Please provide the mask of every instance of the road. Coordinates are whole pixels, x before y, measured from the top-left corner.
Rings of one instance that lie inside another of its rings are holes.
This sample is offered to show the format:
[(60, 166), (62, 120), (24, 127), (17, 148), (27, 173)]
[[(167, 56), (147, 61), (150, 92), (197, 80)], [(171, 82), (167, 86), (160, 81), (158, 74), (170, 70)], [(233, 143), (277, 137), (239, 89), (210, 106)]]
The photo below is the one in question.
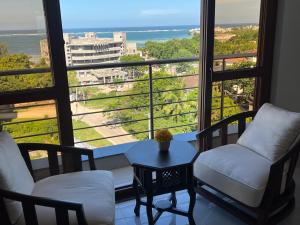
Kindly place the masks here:
[[(137, 141), (137, 139), (131, 135), (126, 135), (128, 132), (124, 130), (121, 126), (101, 126), (103, 127), (98, 127), (94, 128), (96, 131), (104, 137), (107, 137), (121, 135), (125, 135), (127, 136), (123, 136), (115, 138), (108, 138), (107, 140), (114, 144), (114, 145), (128, 143), (132, 142)], [(90, 114), (82, 116), (74, 117), (74, 119), (76, 119), (80, 120), (84, 122), (90, 126), (94, 126), (99, 125), (109, 120), (109, 118), (105, 117), (102, 112), (97, 114)], [(86, 107), (78, 103), (73, 103), (72, 102), (71, 107), (73, 114), (84, 113), (92, 112), (97, 111), (101, 111), (101, 109), (97, 109), (97, 110)]]

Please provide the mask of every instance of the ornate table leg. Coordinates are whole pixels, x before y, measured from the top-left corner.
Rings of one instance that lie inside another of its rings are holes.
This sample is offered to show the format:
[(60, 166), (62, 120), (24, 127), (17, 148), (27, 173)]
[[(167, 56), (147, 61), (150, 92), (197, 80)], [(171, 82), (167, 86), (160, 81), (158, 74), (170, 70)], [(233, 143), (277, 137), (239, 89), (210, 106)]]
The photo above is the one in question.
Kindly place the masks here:
[(148, 221), (149, 225), (154, 225), (154, 222), (152, 210), (153, 196), (150, 192), (148, 195), (147, 193), (147, 204), (146, 208)]
[(140, 207), (141, 203), (140, 196), (138, 183), (135, 176), (136, 176), (136, 170), (138, 169), (134, 169), (134, 174), (135, 172), (133, 180), (133, 189), (134, 187), (136, 201), (136, 205), (134, 209), (135, 214), (138, 218), (140, 215)]
[(147, 200), (146, 205), (146, 210), (147, 214), (148, 222), (149, 225), (154, 225), (154, 220), (152, 211), (153, 205), (153, 195), (152, 181), (152, 171), (150, 171), (146, 170), (143, 175), (144, 175), (145, 184), (144, 187), (146, 191)]

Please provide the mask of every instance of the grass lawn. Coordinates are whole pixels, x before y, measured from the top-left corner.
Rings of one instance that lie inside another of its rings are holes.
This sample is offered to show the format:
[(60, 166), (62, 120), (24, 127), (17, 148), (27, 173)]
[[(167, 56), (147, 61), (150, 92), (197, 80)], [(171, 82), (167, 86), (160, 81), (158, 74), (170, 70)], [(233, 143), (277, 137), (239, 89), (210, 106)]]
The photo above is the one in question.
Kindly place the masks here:
[[(118, 100), (117, 98), (109, 98), (107, 99), (103, 99), (87, 101), (84, 103), (82, 102), (83, 105), (90, 108), (96, 108), (107, 109), (112, 108), (117, 104)], [(113, 92), (109, 94), (101, 93), (98, 92), (98, 93), (92, 95), (92, 94), (88, 97), (91, 98), (102, 98), (107, 97), (116, 96), (116, 94), (117, 93)], [(120, 99), (122, 99), (122, 100), (126, 99), (126, 97)]]
[[(109, 104), (113, 101), (115, 100), (113, 99), (100, 99), (102, 100), (97, 100), (87, 101), (84, 103), (82, 102), (81, 104), (86, 107), (93, 108), (98, 109), (96, 108), (106, 109)], [(97, 95), (99, 96), (93, 96), (93, 98), (102, 97), (102, 96)]]
[[(86, 129), (74, 131), (74, 135), (77, 140), (79, 141), (83, 141), (93, 139), (102, 138), (103, 136), (98, 133), (94, 128), (88, 128), (90, 129)], [(112, 144), (112, 143), (106, 140), (99, 140), (95, 141), (89, 142), (86, 143), (94, 147), (98, 147), (111, 146)], [(89, 125), (79, 120), (73, 120), (73, 128), (87, 127)]]

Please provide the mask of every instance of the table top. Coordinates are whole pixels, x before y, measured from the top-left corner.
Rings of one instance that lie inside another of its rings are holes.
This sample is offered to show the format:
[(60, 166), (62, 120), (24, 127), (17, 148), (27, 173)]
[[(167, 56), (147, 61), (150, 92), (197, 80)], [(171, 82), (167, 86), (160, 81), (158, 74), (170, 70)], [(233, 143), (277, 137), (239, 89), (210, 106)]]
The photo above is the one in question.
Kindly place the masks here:
[(157, 141), (152, 140), (142, 141), (138, 142), (125, 153), (126, 156), (129, 162), (132, 166), (138, 166), (155, 170), (166, 169), (180, 166), (189, 165), (193, 163), (197, 156), (197, 152), (193, 145), (187, 142), (183, 141), (178, 141), (172, 140), (170, 145), (169, 152), (160, 152)]

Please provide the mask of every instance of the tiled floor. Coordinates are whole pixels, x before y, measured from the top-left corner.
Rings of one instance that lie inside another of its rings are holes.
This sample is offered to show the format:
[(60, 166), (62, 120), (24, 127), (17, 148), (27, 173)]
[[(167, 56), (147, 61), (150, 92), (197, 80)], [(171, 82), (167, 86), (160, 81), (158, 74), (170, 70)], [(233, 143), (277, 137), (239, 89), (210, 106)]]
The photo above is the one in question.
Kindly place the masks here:
[[(202, 197), (198, 195), (197, 198), (196, 205), (194, 209), (194, 218), (197, 225), (245, 225), (245, 224), (225, 211), (211, 203)], [(141, 217), (135, 217), (133, 210), (135, 205), (135, 201), (127, 201), (129, 202), (119, 203), (116, 208), (116, 225), (138, 225), (147, 224), (147, 218), (146, 214), (145, 207), (141, 206)], [(296, 207), (293, 213), (286, 219), (278, 225), (300, 225), (300, 166), (295, 173), (295, 179), (297, 184), (296, 191)], [(188, 219), (184, 217), (180, 216), (176, 216), (172, 214), (165, 212), (161, 217), (156, 224), (159, 225), (188, 225)], [(178, 203), (178, 207), (183, 209), (187, 209), (189, 202), (189, 198), (187, 193), (184, 191), (177, 194)], [(155, 200), (162, 198), (165, 198), (165, 196), (158, 196)]]

